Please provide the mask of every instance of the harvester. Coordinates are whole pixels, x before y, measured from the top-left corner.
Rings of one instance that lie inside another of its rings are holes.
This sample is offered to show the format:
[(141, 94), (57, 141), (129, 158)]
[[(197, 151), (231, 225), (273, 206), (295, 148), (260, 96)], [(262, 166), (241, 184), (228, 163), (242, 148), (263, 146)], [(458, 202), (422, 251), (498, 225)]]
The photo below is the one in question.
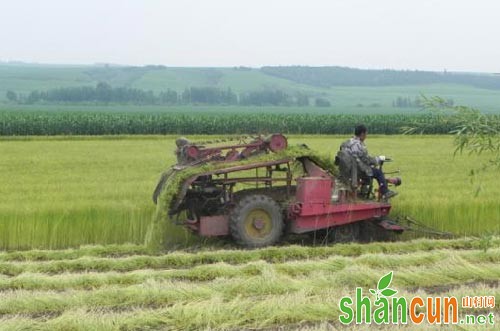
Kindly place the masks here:
[[(345, 242), (371, 238), (378, 233), (401, 233), (406, 229), (389, 218), (391, 203), (378, 194), (373, 187), (371, 178), (356, 178), (353, 186), (352, 176), (341, 174), (332, 160), (327, 160), (304, 145), (289, 147), (286, 137), (280, 133), (266, 136), (246, 137), (233, 142), (215, 141), (194, 143), (182, 137), (176, 141), (177, 164), (163, 174), (153, 195), (153, 200), (168, 211), (168, 220), (181, 224), (197, 235), (205, 237), (231, 236), (238, 245), (249, 247), (261, 247), (277, 243), (287, 234), (308, 234), (338, 242)], [(400, 178), (389, 178), (388, 182), (393, 185), (401, 184)]]

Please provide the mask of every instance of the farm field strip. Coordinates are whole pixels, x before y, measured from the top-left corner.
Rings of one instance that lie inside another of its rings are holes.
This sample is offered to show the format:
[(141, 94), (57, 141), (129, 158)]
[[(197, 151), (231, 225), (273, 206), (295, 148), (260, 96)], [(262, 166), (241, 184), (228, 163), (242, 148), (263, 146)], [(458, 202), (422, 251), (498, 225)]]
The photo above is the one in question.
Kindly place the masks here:
[[(94, 271), (113, 271), (124, 272), (139, 269), (178, 269), (221, 262), (237, 265), (259, 260), (275, 263), (287, 261), (318, 259), (324, 258), (331, 254), (324, 253), (315, 255), (307, 254), (283, 254), (276, 247), (274, 253), (266, 255), (250, 254), (244, 254), (248, 251), (223, 251), (219, 254), (213, 252), (214, 256), (206, 256), (194, 254), (169, 254), (162, 256), (135, 256), (120, 258), (91, 258), (85, 257), (73, 260), (18, 262), (0, 262), (0, 273), (9, 276), (15, 276), (25, 272), (57, 274), (67, 272)], [(416, 252), (412, 254), (406, 254), (390, 255), (386, 253), (364, 254), (357, 257), (333, 256), (328, 260), (349, 263), (349, 261), (367, 265), (376, 264), (387, 267), (397, 267), (406, 264), (418, 263), (422, 265), (428, 265), (447, 258), (448, 254), (456, 254), (462, 258), (478, 263), (483, 262), (500, 262), (500, 248), (494, 248), (483, 254), (479, 251), (472, 250), (468, 251), (440, 250), (433, 252)]]
[[(0, 140), (2, 159), (0, 164), (5, 170), (0, 176), (0, 193), (6, 197), (0, 208), (0, 246), (7, 250), (0, 252), (0, 330), (141, 330), (145, 328), (168, 330), (238, 330), (246, 328), (272, 330), (281, 325), (299, 325), (305, 321), (314, 330), (320, 330), (324, 323), (338, 323), (338, 298), (352, 292), (355, 287), (373, 288), (380, 277), (390, 271), (394, 272), (393, 286), (400, 294), (493, 295), (500, 301), (500, 237), (494, 234), (499, 229), (498, 176), (494, 173), (481, 173), (472, 179), (466, 173), (488, 157), (474, 159), (463, 156), (452, 157), (452, 137), (390, 137), (370, 136), (370, 152), (394, 156), (398, 163), (387, 165), (388, 171), (401, 167), (404, 184), (396, 189), (401, 193), (394, 201), (394, 215), (408, 215), (436, 229), (456, 233), (455, 240), (411, 239), (412, 235), (403, 235), (400, 241), (308, 246), (306, 236), (291, 236), (284, 238), (282, 245), (254, 250), (237, 249), (229, 240), (191, 240), (178, 226), (168, 233), (182, 241), (159, 251), (153, 251), (144, 246), (144, 238), (154, 214), (151, 192), (160, 173), (174, 162), (174, 137), (38, 139)], [(346, 137), (290, 136), (290, 145), (306, 143), (314, 150), (333, 152)], [(216, 137), (196, 137), (201, 141)], [(443, 155), (443, 150), (450, 150), (450, 155)], [(482, 190), (475, 195), (478, 184)]]
[[(315, 323), (336, 322), (338, 318), (338, 299), (360, 285), (366, 290), (375, 286), (380, 276), (392, 270), (395, 275), (392, 286), (402, 295), (413, 296), (439, 293), (443, 295), (493, 295), (500, 301), (500, 237), (484, 237), (441, 240), (423, 239), (395, 242), (376, 242), (365, 244), (340, 244), (329, 246), (287, 246), (250, 250), (203, 248), (199, 251), (178, 251), (160, 255), (150, 253), (142, 246), (87, 246), (79, 250), (3, 252), (2, 256), (0, 282), (0, 330), (140, 330), (145, 328), (168, 330), (232, 330), (245, 328), (264, 329), (284, 325), (299, 325), (305, 321), (315, 328)], [(466, 313), (483, 313), (473, 309)], [(500, 311), (498, 305), (492, 312)]]
[[(27, 272), (14, 277), (0, 276), (0, 291), (4, 291), (20, 289), (25, 290), (53, 290), (60, 291), (68, 289), (75, 289), (94, 290), (98, 288), (109, 286), (128, 286), (142, 283), (149, 280), (154, 281), (169, 281), (206, 282), (221, 278), (229, 279), (262, 275), (271, 272), (279, 275), (292, 276), (313, 276), (319, 272), (335, 275), (335, 279), (331, 279), (331, 284), (341, 285), (355, 281), (364, 284), (373, 280), (371, 274), (366, 277), (350, 277), (350, 273), (363, 274), (363, 268), (380, 269), (385, 269), (378, 266), (368, 265), (364, 262), (349, 263), (345, 260), (332, 259), (308, 261), (294, 261), (272, 264), (263, 261), (253, 262), (237, 266), (221, 263), (199, 266), (188, 269), (155, 270), (149, 269), (136, 270), (122, 273), (114, 272), (66, 273), (54, 275)], [(452, 255), (448, 258), (424, 265), (428, 268), (434, 268), (449, 284), (463, 281), (476, 280), (495, 280), (500, 279), (500, 265), (496, 262), (484, 262), (477, 264), (460, 256)], [(426, 279), (429, 274), (425, 270), (419, 274), (419, 269), (422, 265), (419, 259), (414, 259), (413, 264), (405, 263), (402, 267), (396, 266), (391, 269), (395, 271), (404, 271), (409, 277), (402, 276), (401, 282), (408, 286), (431, 286), (436, 285), (436, 280), (431, 271), (430, 278)], [(472, 269), (474, 274), (469, 274)], [(482, 272), (478, 273), (481, 268)]]
[[(395, 113), (383, 115), (371, 114), (341, 114), (337, 113), (323, 114), (316, 114), (310, 112), (298, 113), (249, 113), (241, 112), (236, 107), (232, 112), (218, 113), (189, 112), (171, 113), (123, 112), (122, 113), (105, 111), (97, 112), (75, 112), (69, 111), (55, 112), (37, 111), (33, 112), (5, 111), (0, 111), (0, 136), (61, 135), (99, 135), (136, 134), (239, 134), (247, 132), (280, 132), (294, 134), (351, 134), (354, 123), (362, 122), (369, 125), (371, 132), (381, 134), (401, 134), (402, 128), (412, 124), (426, 124), (426, 134), (448, 134), (453, 128), (446, 116), (440, 116), (418, 112), (408, 113)], [(489, 115), (494, 118), (499, 115)]]
[[(343, 330), (342, 325), (337, 321), (333, 321), (329, 322), (309, 323), (306, 322), (291, 326), (286, 330), (291, 331), (334, 331)], [(425, 331), (429, 330), (429, 326), (420, 324), (420, 325), (413, 324), (415, 325), (406, 325), (403, 327), (398, 328), (395, 330), (415, 331), (413, 330), (421, 331)], [(457, 325), (443, 325), (439, 327), (439, 331), (457, 331)], [(356, 331), (361, 331), (374, 330), (374, 325), (356, 325)], [(471, 325), (467, 327), (466, 331), (472, 331), (479, 330), (484, 331), (485, 329), (484, 325), (476, 326)], [(376, 330), (393, 330), (395, 329), (394, 325), (385, 325), (377, 326)], [(463, 315), (459, 314), (459, 318), (463, 318)], [(274, 329), (265, 329), (266, 331)]]
[[(216, 296), (225, 302), (229, 302), (236, 297), (263, 300), (270, 296), (289, 295), (295, 293), (302, 293), (309, 296), (316, 296), (333, 289), (339, 284), (332, 283), (333, 277), (323, 274), (315, 275), (311, 283), (308, 277), (293, 278), (285, 276), (269, 274), (247, 278), (221, 279), (208, 283), (193, 283), (162, 281), (149, 281), (142, 284), (125, 287), (119, 287), (111, 286), (91, 291), (79, 290), (69, 290), (61, 292), (41, 291), (16, 291), (2, 295), (4, 299), (0, 303), (0, 315), (22, 314), (38, 316), (42, 314), (51, 314), (60, 313), (66, 310), (83, 308), (88, 309), (99, 307), (106, 309), (116, 309), (123, 310), (141, 306), (150, 307), (163, 307), (175, 304), (184, 304), (195, 301), (208, 300)], [(439, 277), (439, 273), (435, 273), (433, 277)], [(436, 285), (449, 285), (445, 283)], [(498, 286), (496, 281), (493, 285)]]
[[(61, 249), (85, 245), (130, 244), (143, 245), (155, 214), (155, 206), (151, 199), (152, 192), (161, 173), (176, 161), (173, 152), (176, 138), (159, 136), (134, 138), (118, 136), (106, 137), (35, 138), (0, 141), (0, 183), (0, 194), (3, 198), (0, 208), (0, 248), (5, 250), (28, 249)], [(439, 230), (452, 232), (460, 236), (480, 236), (485, 233), (499, 232), (500, 209), (497, 197), (500, 192), (499, 178), (494, 171), (477, 173), (473, 178), (468, 173), (489, 159), (487, 154), (480, 157), (453, 156), (452, 136), (370, 136), (369, 149), (372, 154), (391, 155), (397, 162), (386, 165), (387, 171), (400, 169), (404, 184), (397, 188), (399, 195), (393, 201), (393, 216), (409, 216)], [(346, 136), (293, 136), (289, 138), (290, 147), (302, 142), (331, 158)], [(172, 225), (173, 238), (178, 240), (166, 249), (184, 248), (189, 244), (181, 228)], [(37, 253), (30, 257), (23, 253), (1, 255), (0, 259), (44, 259), (44, 253)], [(210, 140), (222, 137), (193, 136), (188, 138), (195, 140)], [(66, 251), (63, 255), (80, 254)], [(210, 243), (199, 241), (202, 246)], [(126, 251), (116, 255), (128, 255)], [(93, 252), (98, 257), (102, 252)]]
[[(155, 329), (160, 328), (182, 330), (247, 328), (260, 328), (297, 323), (304, 321), (318, 322), (328, 320), (336, 320), (338, 316), (337, 304), (339, 299), (343, 294), (349, 291), (344, 288), (336, 288), (320, 289), (311, 292), (307, 287), (300, 290), (264, 296), (258, 300), (253, 296), (238, 295), (228, 298), (212, 292), (213, 296), (187, 302), (176, 302), (161, 308), (148, 306), (143, 304), (126, 309), (122, 306), (111, 307), (86, 307), (81, 305), (61, 311), (54, 311), (50, 314), (30, 317), (25, 315), (4, 316), (0, 321), (0, 329), (10, 330), (34, 328), (38, 330), (64, 330), (71, 329), (82, 330), (86, 329), (101, 330), (134, 330), (147, 327)], [(443, 295), (455, 296), (459, 297), (473, 292), (479, 295), (494, 295), (498, 300), (500, 296), (500, 288), (478, 284), (473, 286), (463, 286), (442, 291)], [(400, 295), (418, 295), (425, 296), (426, 291), (422, 289), (415, 292), (400, 291)], [(79, 296), (68, 299), (74, 304), (81, 303)], [(208, 290), (200, 293), (201, 298), (212, 293)], [(64, 309), (65, 303), (61, 302), (59, 307)], [(193, 295), (189, 291), (181, 295)], [(258, 288), (258, 284), (248, 284)], [(32, 308), (37, 306), (30, 306), (29, 303), (23, 303)], [(470, 313), (478, 311), (471, 308)], [(131, 291), (128, 295), (136, 294)], [(144, 299), (151, 298), (145, 295)], [(494, 311), (500, 311), (498, 307)]]
[[(249, 264), (242, 266), (234, 266), (219, 264), (208, 267), (201, 267), (185, 270), (168, 270), (164, 271), (142, 270), (124, 274), (114, 273), (94, 273), (66, 274), (51, 276), (40, 274), (24, 274), (18, 277), (0, 279), (0, 286), (1, 294), (4, 301), (12, 297), (19, 298), (19, 293), (24, 293), (32, 297), (38, 293), (50, 293), (83, 290), (93, 291), (110, 288), (119, 289), (126, 292), (135, 286), (141, 286), (153, 283), (172, 284), (193, 284), (193, 288), (200, 283), (206, 284), (223, 278), (227, 286), (240, 284), (259, 277), (282, 278), (301, 278), (328, 279), (327, 285), (335, 287), (349, 285), (369, 285), (376, 280), (375, 274), (382, 273), (384, 268), (376, 266), (368, 266), (356, 263), (348, 265), (324, 260), (305, 262), (294, 262), (279, 264), (270, 264), (263, 262)], [(452, 256), (448, 260), (426, 266), (424, 271), (419, 264), (395, 268), (391, 269), (398, 274), (398, 284), (407, 287), (430, 287), (444, 284), (451, 285), (461, 284), (474, 281), (489, 281), (498, 282), (500, 278), (500, 265), (496, 263), (486, 263), (476, 264)], [(163, 287), (168, 290), (168, 285)], [(5, 310), (0, 309), (0, 313)]]
[[(428, 251), (442, 249), (455, 249), (459, 250), (476, 249), (483, 249), (484, 241), (473, 237), (465, 238), (436, 240), (424, 238), (407, 241), (358, 243), (312, 246), (296, 246), (298, 245), (270, 247), (252, 250), (230, 250), (207, 246), (197, 247), (182, 251), (173, 251), (167, 255), (173, 259), (177, 258), (185, 261), (184, 259), (204, 261), (220, 261), (226, 256), (239, 257), (245, 260), (256, 260), (260, 259), (267, 260), (281, 256), (285, 258), (290, 257), (304, 258), (325, 257), (332, 255), (349, 256), (357, 256), (367, 253), (384, 253), (403, 254), (418, 251)], [(159, 252), (151, 252), (144, 245), (126, 245), (90, 246), (84, 246), (78, 249), (48, 250), (6, 251), (0, 252), (0, 262), (14, 262), (74, 260), (85, 257), (110, 258), (119, 258), (132, 257), (137, 255), (146, 256), (158, 256)], [(500, 237), (491, 237), (486, 245), (491, 248), (500, 247)]]
[(148, 254), (148, 250), (145, 246), (129, 244), (125, 244), (121, 245), (108, 245), (104, 246), (100, 245), (88, 246), (83, 246), (77, 249), (51, 250), (36, 250), (14, 251), (4, 251), (0, 252), (0, 262), (19, 261), (27, 261), (66, 260), (75, 259), (83, 257), (122, 257), (141, 254), (146, 255)]
[[(287, 275), (302, 275), (322, 271), (332, 273), (338, 273), (351, 267), (402, 270), (408, 270), (412, 267), (441, 269), (445, 266), (466, 267), (475, 268), (483, 265), (498, 264), (500, 257), (500, 249), (490, 249), (486, 252), (481, 250), (459, 251), (442, 250), (427, 252), (415, 252), (411, 254), (398, 255), (394, 254), (365, 254), (361, 256), (352, 258), (334, 256), (324, 259), (291, 260), (286, 262), (278, 262), (252, 261), (248, 263), (233, 265), (225, 263), (218, 263), (191, 267), (187, 265), (182, 268), (165, 270), (147, 270), (143, 264), (137, 264), (135, 269), (127, 272), (100, 272), (87, 273), (88, 269), (82, 270), (72, 270), (73, 274), (67, 272), (71, 270), (62, 270), (54, 275), (33, 273), (34, 269), (42, 273), (46, 262), (23, 271), (4, 269), (6, 275), (18, 275), (13, 277), (1, 276), (0, 281), (1, 289), (18, 288), (24, 288), (24, 284), (29, 288), (65, 289), (65, 283), (70, 287), (90, 287), (109, 284), (131, 284), (138, 283), (151, 278), (157, 280), (169, 280), (205, 281), (223, 277), (260, 276), (268, 270)], [(43, 275), (37, 284), (37, 275)], [(409, 285), (419, 285), (408, 280)], [(54, 269), (46, 268), (46, 272)], [(496, 269), (490, 266), (494, 273)], [(23, 263), (27, 266), (31, 265)], [(75, 272), (80, 271), (84, 273)]]

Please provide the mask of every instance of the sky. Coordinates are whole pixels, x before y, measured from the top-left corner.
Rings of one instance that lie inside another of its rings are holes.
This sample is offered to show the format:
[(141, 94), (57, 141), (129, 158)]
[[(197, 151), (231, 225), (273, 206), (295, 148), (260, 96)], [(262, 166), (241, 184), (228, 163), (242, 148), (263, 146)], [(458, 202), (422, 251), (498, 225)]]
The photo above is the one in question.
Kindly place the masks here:
[(500, 72), (500, 0), (309, 0), (305, 1), (283, 0), (66, 0), (0, 0), (0, 60), (61, 64), (80, 64), (107, 63), (137, 65), (158, 64), (169, 66), (222, 66), (307, 65), (311, 66), (332, 65), (364, 68), (451, 71)]

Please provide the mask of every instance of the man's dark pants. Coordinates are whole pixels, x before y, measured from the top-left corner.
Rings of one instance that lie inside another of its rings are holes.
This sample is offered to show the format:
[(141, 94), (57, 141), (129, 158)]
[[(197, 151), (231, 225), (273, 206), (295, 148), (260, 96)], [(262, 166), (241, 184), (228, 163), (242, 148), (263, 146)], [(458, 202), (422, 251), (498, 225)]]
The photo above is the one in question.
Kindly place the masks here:
[(373, 176), (378, 182), (379, 184), (379, 189), (381, 194), (386, 194), (388, 190), (387, 185), (387, 181), (386, 181), (384, 173), (379, 169), (377, 168), (372, 168)]

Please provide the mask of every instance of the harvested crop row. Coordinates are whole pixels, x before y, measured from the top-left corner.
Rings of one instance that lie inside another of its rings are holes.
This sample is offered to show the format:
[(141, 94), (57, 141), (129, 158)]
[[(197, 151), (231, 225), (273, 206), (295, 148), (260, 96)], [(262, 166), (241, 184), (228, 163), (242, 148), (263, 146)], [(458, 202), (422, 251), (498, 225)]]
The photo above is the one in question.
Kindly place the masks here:
[[(33, 319), (17, 315), (0, 320), (0, 329), (9, 330), (18, 329), (57, 330), (134, 330), (147, 328), (152, 329), (198, 330), (203, 329), (259, 328), (298, 323), (305, 320), (313, 322), (338, 319), (338, 301), (341, 296), (350, 292), (345, 288), (337, 289), (331, 287), (316, 293), (311, 293), (306, 290), (299, 290), (295, 292), (268, 296), (263, 300), (257, 300), (253, 297), (235, 296), (226, 301), (222, 296), (213, 296), (208, 299), (198, 300), (182, 303), (175, 303), (165, 308), (155, 309), (143, 308), (135, 308), (129, 311), (111, 311), (100, 308), (87, 310), (73, 308), (54, 318), (44, 319)], [(464, 286), (459, 288), (441, 291), (443, 295), (454, 296), (458, 297), (472, 293), (479, 295), (494, 295), (498, 301), (500, 297), (500, 288), (496, 287), (492, 288), (481, 286)], [(407, 296), (418, 295), (425, 296), (426, 292), (422, 290), (412, 293), (402, 290), (398, 294)], [(467, 312), (474, 313), (474, 308)]]
[[(311, 257), (322, 257), (330, 255), (357, 256), (367, 253), (395, 253), (399, 254), (410, 253), (417, 251), (428, 251), (442, 249), (458, 249), (462, 250), (473, 249), (482, 249), (484, 245), (483, 240), (476, 238), (461, 238), (448, 240), (418, 239), (409, 241), (387, 242), (376, 242), (365, 244), (337, 244), (330, 246), (298, 246), (272, 247), (251, 251), (233, 250), (235, 255), (239, 254), (247, 256), (252, 255), (261, 255), (265, 257), (270, 254), (275, 254), (278, 249), (283, 256), (294, 255), (299, 255)], [(107, 246), (84, 246), (78, 249), (52, 250), (36, 250), (5, 252), (0, 252), (0, 261), (34, 261), (67, 260), (77, 259), (83, 257), (122, 257), (136, 255), (155, 255), (159, 253), (150, 253), (146, 247), (137, 245), (109, 245)], [(209, 248), (199, 248), (203, 251), (194, 253), (184, 252), (178, 252), (170, 254), (182, 254), (203, 255), (206, 259), (215, 258), (219, 255), (231, 252), (223, 250), (213, 251)], [(488, 244), (491, 248), (500, 247), (500, 237), (493, 237)]]
[[(332, 284), (350, 284), (355, 280), (361, 284), (372, 281), (375, 273), (371, 273), (364, 277), (352, 277), (351, 273), (356, 275), (363, 274), (362, 270), (367, 267), (366, 259), (359, 258), (359, 261), (352, 261), (346, 258), (331, 257), (323, 260), (302, 260), (273, 264), (262, 261), (251, 262), (243, 265), (231, 265), (224, 263), (219, 263), (208, 265), (202, 265), (187, 269), (153, 270), (140, 270), (129, 272), (76, 273), (51, 275), (36, 273), (23, 273), (15, 277), (0, 277), (0, 290), (5, 291), (18, 289), (33, 290), (95, 289), (107, 286), (126, 286), (143, 283), (150, 280), (157, 281), (175, 280), (192, 281), (209, 281), (219, 278), (247, 277), (261, 275), (270, 270), (278, 274), (295, 277), (313, 275), (321, 272), (337, 275)], [(500, 279), (500, 265), (485, 262), (483, 266), (487, 272), (476, 273), (477, 265), (455, 254), (446, 254), (446, 258), (437, 261), (434, 266), (442, 275), (441, 281), (451, 284), (464, 281)], [(412, 276), (403, 279), (403, 286), (433, 286), (435, 278), (428, 275), (426, 271), (421, 269), (421, 259), (412, 259), (403, 257), (416, 265), (414, 266), (404, 263), (391, 267), (395, 271), (404, 271)], [(378, 270), (382, 268), (372, 264), (368, 267)], [(380, 255), (370, 255), (368, 261), (373, 256), (378, 260)], [(413, 268), (418, 269), (413, 273)], [(397, 260), (397, 256), (392, 258)]]
[(285, 276), (269, 275), (251, 277), (247, 279), (235, 278), (230, 280), (222, 279), (207, 283), (163, 282), (149, 281), (143, 284), (126, 287), (108, 287), (93, 291), (77, 291), (73, 290), (61, 292), (46, 292), (16, 291), (4, 294), (0, 303), (0, 314), (28, 314), (55, 313), (74, 308), (91, 308), (100, 307), (108, 309), (123, 309), (137, 306), (158, 307), (203, 300), (207, 300), (213, 297), (218, 297), (227, 302), (235, 297), (271, 296), (302, 291), (312, 295), (329, 287), (328, 283), (324, 280), (308, 284), (307, 279), (297, 280)]
[[(270, 248), (265, 250), (247, 251), (223, 251), (194, 254), (184, 253), (174, 253), (162, 256), (136, 256), (121, 258), (83, 258), (72, 260), (33, 262), (6, 262), (0, 263), (0, 274), (15, 276), (26, 272), (45, 273), (54, 274), (68, 272), (97, 271), (103, 272), (110, 271), (124, 272), (141, 269), (173, 269), (186, 268), (206, 264), (212, 264), (222, 262), (236, 265), (261, 260), (274, 263), (289, 261), (327, 258), (333, 254), (327, 254), (328, 248), (309, 249), (305, 247), (291, 247), (286, 249)], [(409, 255), (395, 254), (364, 254), (348, 260), (353, 263), (380, 266), (388, 268), (400, 267), (407, 265), (429, 265), (443, 261), (456, 252), (450, 250), (424, 251)], [(457, 255), (474, 263), (491, 262), (500, 262), (500, 248), (494, 248), (486, 252), (473, 250), (457, 251)], [(336, 256), (337, 261), (344, 261), (347, 257), (341, 256)]]
[[(457, 240), (418, 240), (406, 242), (338, 245), (313, 247), (305, 246), (270, 247), (258, 250), (229, 250), (207, 251), (195, 253), (181, 252), (176, 252), (161, 256), (147, 255), (126, 256), (122, 258), (94, 258), (90, 256), (67, 260), (42, 261), (24, 262), (6, 262), (0, 263), (0, 274), (14, 276), (24, 272), (60, 273), (65, 272), (92, 271), (118, 271), (122, 272), (148, 268), (149, 269), (178, 268), (221, 262), (232, 264), (241, 264), (261, 260), (272, 262), (325, 258), (334, 255), (352, 257), (360, 256), (367, 253), (402, 254), (423, 251), (430, 251), (448, 249), (472, 249), (483, 248), (482, 241), (477, 239), (459, 239)], [(500, 238), (495, 238), (490, 241), (487, 248), (498, 248), (500, 244)], [(66, 256), (63, 254), (55, 256)]]
[[(387, 264), (377, 265), (382, 260), (386, 257), (392, 270), (404, 273), (400, 276), (402, 285), (411, 287), (420, 286), (432, 286), (444, 283), (451, 284), (475, 280), (480, 281), (500, 279), (500, 267), (492, 256), (499, 253), (467, 252), (467, 256), (461, 252), (444, 252), (422, 253), (411, 255), (400, 255), (384, 256), (380, 254), (368, 255), (353, 259), (342, 257), (331, 257), (327, 259), (315, 260), (290, 261), (284, 263), (272, 264), (262, 261), (254, 262), (243, 265), (230, 265), (222, 263), (207, 265), (203, 265), (188, 269), (152, 270), (141, 270), (123, 273), (111, 272), (104, 273), (60, 274), (52, 276), (43, 274), (24, 273), (16, 277), (0, 277), (0, 289), (4, 291), (17, 289), (36, 290), (94, 289), (110, 286), (127, 286), (139, 284), (150, 281), (210, 281), (220, 278), (228, 279), (235, 278), (247, 278), (269, 273), (293, 277), (316, 276), (320, 273), (327, 275), (335, 275), (330, 284), (339, 286), (350, 284), (367, 285), (374, 281), (378, 270), (387, 270)], [(435, 273), (441, 274), (440, 278), (435, 277)], [(423, 265), (424, 260), (430, 261)]]
[(121, 257), (133, 255), (143, 255), (148, 254), (148, 250), (144, 246), (129, 244), (123, 244), (119, 245), (109, 245), (103, 246), (99, 245), (93, 246), (86, 246), (76, 249), (54, 250), (35, 250), (0, 252), (0, 261), (37, 261), (60, 260), (66, 260), (75, 259), (86, 256), (91, 257)]
[[(294, 325), (288, 325), (286, 328), (287, 331), (328, 331), (349, 330), (349, 328), (343, 325), (337, 320), (335, 321), (327, 321), (312, 323), (306, 322), (298, 323)], [(355, 329), (357, 331), (369, 331), (376, 330), (380, 331), (385, 330), (394, 330), (396, 326), (392, 324), (386, 325), (382, 324), (375, 327), (373, 324), (356, 324)], [(429, 325), (422, 323), (420, 324), (408, 324), (395, 330), (414, 331), (429, 331)], [(461, 328), (457, 328), (457, 325), (441, 325), (435, 328), (441, 331), (448, 331), (465, 330)], [(485, 331), (485, 325), (467, 325), (467, 331)], [(464, 314), (459, 314), (459, 319), (464, 319)], [(274, 329), (265, 328), (261, 331), (269, 331)]]
[(116, 285), (125, 286), (139, 284), (149, 280), (157, 281), (164, 280), (207, 281), (213, 280), (220, 277), (229, 278), (240, 276), (248, 276), (261, 274), (263, 269), (270, 265), (265, 262), (253, 262), (249, 264), (236, 266), (220, 263), (208, 265), (202, 265), (187, 269), (154, 270), (150, 269), (138, 270), (123, 273), (115, 272), (66, 273), (54, 275), (50, 275), (38, 273), (23, 273), (15, 277), (0, 277), (0, 291), (21, 289), (28, 290), (49, 290), (82, 289), (94, 290), (102, 287)]

